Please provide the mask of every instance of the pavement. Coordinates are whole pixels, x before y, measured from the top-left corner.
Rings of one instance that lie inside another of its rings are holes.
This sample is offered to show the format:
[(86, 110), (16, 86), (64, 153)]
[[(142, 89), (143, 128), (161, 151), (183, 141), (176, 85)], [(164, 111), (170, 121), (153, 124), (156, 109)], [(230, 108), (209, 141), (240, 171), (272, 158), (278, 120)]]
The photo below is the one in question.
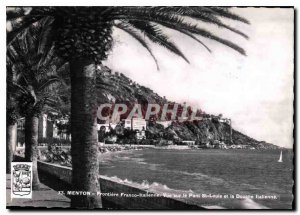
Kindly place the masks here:
[(42, 183), (41, 182), (41, 187), (38, 191), (33, 191), (32, 195), (32, 199), (28, 199), (16, 198), (11, 199), (11, 176), (10, 174), (6, 174), (6, 202), (7, 208), (15, 208), (15, 206), (20, 207), (36, 207), (57, 208), (66, 208), (70, 207), (70, 199), (62, 195), (58, 195), (58, 192), (54, 190)]

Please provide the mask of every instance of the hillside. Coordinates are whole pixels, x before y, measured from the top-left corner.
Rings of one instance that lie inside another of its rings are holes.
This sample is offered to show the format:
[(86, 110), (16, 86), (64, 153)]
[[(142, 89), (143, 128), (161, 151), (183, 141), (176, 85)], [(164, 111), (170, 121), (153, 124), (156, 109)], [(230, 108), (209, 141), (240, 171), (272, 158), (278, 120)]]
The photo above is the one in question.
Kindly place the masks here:
[[(226, 123), (218, 121), (218, 116), (210, 115), (200, 110), (201, 114), (209, 117), (200, 121), (186, 121), (181, 123), (177, 122), (173, 122), (169, 127), (165, 128), (161, 125), (154, 122), (150, 123), (147, 129), (147, 136), (156, 139), (164, 139), (176, 141), (179, 140), (194, 140), (199, 145), (216, 140), (221, 141), (229, 145), (248, 145), (249, 147), (260, 148), (279, 148), (276, 146), (262, 141), (258, 141), (241, 133), (242, 132), (237, 131), (232, 128), (232, 143), (230, 140), (230, 126)], [(107, 102), (114, 103), (137, 103), (142, 104), (144, 110), (148, 104), (153, 103), (161, 105), (168, 103), (174, 103), (160, 96), (152, 90), (146, 87), (140, 85), (124, 75), (124, 74), (111, 71), (109, 68), (105, 67), (99, 77), (99, 83), (107, 83), (112, 88), (99, 91), (102, 96), (99, 96), (99, 103)], [(125, 118), (128, 116), (124, 115), (121, 117)]]

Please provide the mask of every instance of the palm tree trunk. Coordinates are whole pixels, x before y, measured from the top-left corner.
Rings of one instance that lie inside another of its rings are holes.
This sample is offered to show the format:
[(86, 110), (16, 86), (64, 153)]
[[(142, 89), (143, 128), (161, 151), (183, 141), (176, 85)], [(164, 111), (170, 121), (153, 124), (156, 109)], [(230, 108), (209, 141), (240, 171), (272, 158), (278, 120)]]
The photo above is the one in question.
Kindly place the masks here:
[[(97, 133), (97, 105), (96, 82), (96, 66), (93, 60), (86, 59), (76, 59), (70, 63), (71, 77), (71, 129), (72, 141), (71, 145), (72, 163), (72, 182), (73, 190), (80, 191), (88, 191), (95, 194), (100, 191), (100, 188), (98, 178), (99, 171), (98, 156)], [(94, 208), (101, 208), (102, 206), (101, 198), (97, 195), (83, 196), (77, 195), (79, 196), (72, 196), (71, 201), (71, 207), (91, 209)]]
[[(6, 101), (7, 101), (6, 126), (6, 173), (11, 173), (11, 163), (13, 160), (13, 156), (15, 151), (17, 140), (17, 122), (14, 116), (16, 109), (17, 103), (16, 105), (15, 96), (14, 98), (13, 94), (15, 91), (14, 87), (13, 87), (9, 84), (7, 84)], [(16, 80), (16, 75), (10, 67), (8, 67), (7, 70), (7, 83), (12, 82)]]
[(6, 173), (11, 173), (11, 163), (13, 160), (14, 151), (16, 146), (17, 138), (17, 123), (13, 123), (15, 124), (8, 124), (6, 129), (6, 144), (7, 142), (6, 151)]
[(32, 171), (33, 175), (32, 182), (32, 186), (34, 190), (38, 190), (40, 188), (40, 184), (38, 175), (37, 166), (37, 157), (38, 135), (38, 117), (36, 116), (26, 116), (25, 121), (25, 160), (28, 162), (32, 162)]

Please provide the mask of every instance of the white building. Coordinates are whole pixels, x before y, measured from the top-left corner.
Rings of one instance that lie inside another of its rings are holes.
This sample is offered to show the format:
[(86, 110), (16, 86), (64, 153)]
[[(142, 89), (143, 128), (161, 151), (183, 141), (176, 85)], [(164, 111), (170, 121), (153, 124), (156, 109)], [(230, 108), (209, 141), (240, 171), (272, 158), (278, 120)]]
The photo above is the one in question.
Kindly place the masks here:
[(190, 145), (195, 145), (195, 141), (189, 140), (183, 140), (182, 143), (183, 145), (187, 145), (192, 146)]
[(131, 119), (127, 119), (123, 120), (124, 122), (124, 128), (127, 129), (125, 128), (130, 129), (131, 129)]
[(132, 118), (131, 120), (131, 124), (132, 130), (137, 130), (141, 131), (142, 130), (146, 130), (147, 124), (145, 119), (139, 118)]
[(139, 118), (133, 118), (131, 119), (125, 119), (124, 122), (124, 128), (130, 129), (133, 130), (140, 130), (138, 131), (146, 130), (147, 128), (147, 123), (145, 119)]

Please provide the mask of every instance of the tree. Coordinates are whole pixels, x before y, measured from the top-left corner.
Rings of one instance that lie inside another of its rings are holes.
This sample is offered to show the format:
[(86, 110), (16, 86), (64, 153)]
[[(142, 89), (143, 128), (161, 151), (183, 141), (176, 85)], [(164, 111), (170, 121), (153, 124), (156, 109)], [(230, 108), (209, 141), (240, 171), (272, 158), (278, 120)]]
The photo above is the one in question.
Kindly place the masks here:
[[(7, 88), (7, 92), (6, 123), (6, 173), (11, 173), (11, 163), (13, 160), (13, 156), (17, 142), (17, 120), (19, 116), (15, 97), (15, 89), (8, 84)], [(9, 83), (14, 80), (16, 75), (12, 69), (12, 64), (11, 66), (8, 62), (7, 67), (7, 82)]]
[[(152, 42), (162, 46), (189, 62), (183, 54), (164, 32), (162, 27), (175, 30), (201, 43), (207, 50), (211, 51), (196, 35), (214, 40), (231, 48), (241, 54), (245, 55), (245, 51), (239, 46), (228, 40), (224, 39), (193, 23), (200, 20), (204, 22), (211, 23), (234, 32), (246, 38), (245, 34), (223, 23), (219, 18), (223, 17), (249, 24), (247, 20), (230, 12), (228, 8), (212, 7), (34, 7), (32, 8), (7, 8), (7, 20), (11, 22), (11, 30), (7, 35), (8, 41), (12, 41), (27, 27), (46, 18), (50, 18), (54, 21), (47, 24), (49, 35), (54, 41), (59, 55), (69, 61), (71, 74), (71, 124), (72, 146), (71, 150), (72, 158), (72, 179), (73, 189), (95, 192), (99, 190), (98, 175), (98, 157), (96, 116), (97, 110), (96, 75), (97, 64), (105, 60), (112, 46), (112, 27), (120, 28), (136, 39), (142, 46), (146, 48), (157, 63), (146, 38)], [(102, 207), (98, 196), (72, 196), (71, 207), (86, 208), (93, 208)]]
[(57, 88), (58, 84), (62, 80), (58, 75), (60, 70), (64, 70), (65, 66), (64, 61), (55, 57), (53, 47), (48, 49), (46, 47), (42, 39), (43, 35), (43, 30), (42, 25), (36, 25), (29, 28), (23, 34), (7, 47), (7, 61), (13, 71), (15, 77), (8, 80), (8, 87), (14, 91), (16, 97), (17, 103), (14, 108), (17, 106), (21, 115), (25, 117), (25, 160), (33, 163), (33, 178), (32, 183), (33, 189), (39, 189), (40, 184), (37, 169), (37, 164), (38, 128), (38, 119), (46, 109), (52, 109), (56, 104), (59, 97)]

